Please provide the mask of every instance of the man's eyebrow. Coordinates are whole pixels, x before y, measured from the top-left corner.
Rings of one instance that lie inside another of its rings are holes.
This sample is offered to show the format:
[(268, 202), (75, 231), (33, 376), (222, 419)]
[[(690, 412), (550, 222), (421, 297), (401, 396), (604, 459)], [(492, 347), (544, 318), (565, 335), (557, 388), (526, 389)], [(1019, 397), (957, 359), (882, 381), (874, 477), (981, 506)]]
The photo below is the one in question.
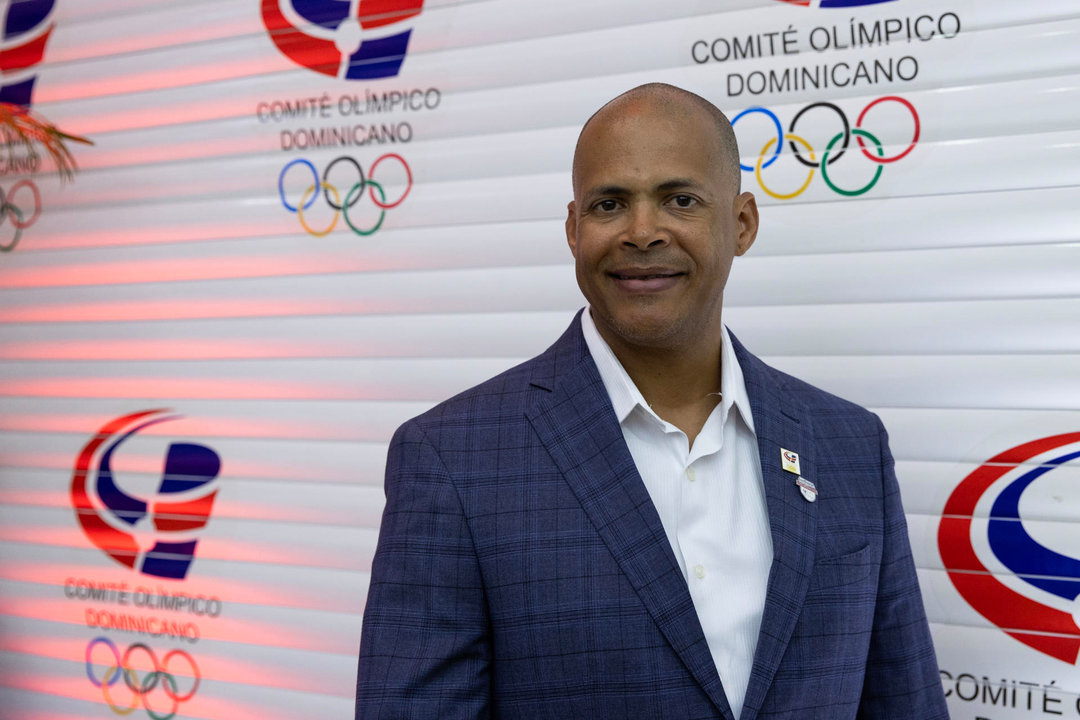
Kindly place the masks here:
[(614, 185), (603, 185), (588, 189), (588, 195), (593, 196), (625, 196), (630, 194), (630, 190), (622, 186)]
[[(689, 188), (699, 188), (701, 184), (689, 178), (674, 178), (665, 181), (653, 187), (655, 192), (669, 192), (675, 190)], [(615, 185), (611, 184), (594, 187), (589, 189), (587, 194), (590, 196), (613, 196), (620, 197), (632, 194), (631, 190), (623, 186)]]
[(695, 188), (700, 187), (700, 184), (689, 178), (676, 178), (663, 182), (656, 186), (655, 190), (662, 192), (676, 190), (686, 188)]

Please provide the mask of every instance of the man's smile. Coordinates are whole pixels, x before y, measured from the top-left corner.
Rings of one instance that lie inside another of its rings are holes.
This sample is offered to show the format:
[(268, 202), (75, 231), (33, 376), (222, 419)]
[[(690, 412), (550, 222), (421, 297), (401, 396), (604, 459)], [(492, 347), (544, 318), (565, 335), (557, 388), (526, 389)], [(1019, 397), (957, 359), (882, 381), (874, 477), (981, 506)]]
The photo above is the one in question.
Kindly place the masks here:
[(677, 270), (668, 268), (647, 267), (643, 268), (619, 268), (607, 273), (615, 282), (616, 286), (625, 291), (635, 293), (659, 292), (673, 287), (687, 273)]

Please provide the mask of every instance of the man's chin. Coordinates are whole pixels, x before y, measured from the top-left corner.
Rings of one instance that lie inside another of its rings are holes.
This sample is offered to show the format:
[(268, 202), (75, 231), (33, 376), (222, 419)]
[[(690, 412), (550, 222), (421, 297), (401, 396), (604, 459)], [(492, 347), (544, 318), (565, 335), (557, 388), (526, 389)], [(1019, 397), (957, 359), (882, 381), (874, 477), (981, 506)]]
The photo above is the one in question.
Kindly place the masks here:
[(675, 346), (679, 344), (681, 324), (665, 314), (637, 314), (629, 316), (617, 316), (609, 318), (604, 322), (597, 321), (598, 328), (610, 345), (656, 349)]

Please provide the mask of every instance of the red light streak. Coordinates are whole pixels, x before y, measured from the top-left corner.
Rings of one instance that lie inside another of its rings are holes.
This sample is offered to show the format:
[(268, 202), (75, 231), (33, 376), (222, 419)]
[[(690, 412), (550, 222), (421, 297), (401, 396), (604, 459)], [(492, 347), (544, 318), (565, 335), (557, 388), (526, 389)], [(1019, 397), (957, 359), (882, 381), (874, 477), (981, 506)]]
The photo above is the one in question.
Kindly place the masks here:
[[(189, 434), (204, 438), (293, 439), (328, 440), (344, 440), (355, 441), (357, 437), (356, 425), (333, 421), (321, 422), (313, 420), (293, 421), (282, 418), (238, 417), (202, 417), (185, 417), (185, 426)], [(87, 434), (89, 428), (99, 427), (111, 417), (105, 414), (48, 414), (7, 412), (0, 415), (0, 431), (25, 432), (57, 432)], [(171, 427), (154, 425), (139, 431), (142, 436), (171, 436), (175, 434)]]
[[(117, 71), (98, 78), (93, 83), (56, 81), (43, 85), (35, 94), (35, 104), (54, 103), (163, 90), (200, 85), (267, 74), (276, 69), (263, 58), (243, 59), (233, 55), (228, 62), (189, 62), (180, 67), (158, 69), (121, 74)], [(85, 133), (121, 129), (117, 127), (105, 128), (80, 124), (78, 132)], [(175, 121), (173, 110), (189, 105), (185, 103), (159, 115), (162, 120), (169, 119)]]
[(29, 397), (161, 399), (276, 400), (340, 401), (347, 400), (400, 400), (402, 389), (392, 383), (358, 382), (347, 385), (333, 382), (242, 379), (238, 378), (206, 379), (183, 379), (164, 377), (69, 378), (0, 380), (0, 396)]
[(97, 285), (110, 285), (266, 277), (285, 277), (299, 275), (370, 271), (370, 263), (352, 254), (308, 256), (299, 254), (279, 256), (200, 258), (178, 258), (133, 262), (91, 263), (65, 266), (5, 268), (4, 286), (9, 288), (67, 287)]
[[(335, 554), (327, 554), (325, 547), (309, 546), (290, 546), (280, 542), (264, 542), (244, 541), (233, 538), (202, 537), (196, 552), (196, 559), (224, 561), (263, 565), (278, 565), (349, 570), (368, 569), (371, 558), (358, 556), (355, 549), (342, 548)], [(27, 526), (8, 523), (0, 527), (0, 541), (25, 543), (54, 547), (85, 549), (88, 545), (85, 536), (76, 533), (74, 529)], [(118, 545), (116, 555), (120, 555), (120, 551), (128, 551), (127, 547)]]
[[(358, 480), (354, 474), (343, 476), (332, 468), (325, 470), (313, 469), (311, 463), (293, 463), (276, 460), (263, 462), (229, 459), (228, 471), (221, 474), (232, 477), (265, 480), (283, 480), (295, 482), (300, 479), (316, 482), (341, 483), (354, 483)], [(3, 460), (6, 467), (22, 467), (39, 469), (56, 468), (70, 471), (72, 459), (67, 453), (49, 453), (12, 450), (5, 452)], [(129, 452), (125, 457), (125, 464), (129, 472), (161, 473), (161, 458), (136, 458)], [(385, 447), (381, 441), (376, 450), (380, 458), (385, 457)], [(381, 474), (377, 482), (381, 487)], [(389, 432), (384, 440), (389, 441)]]
[(252, 317), (365, 314), (375, 311), (374, 303), (343, 298), (330, 298), (313, 300), (268, 298), (214, 299), (191, 298), (182, 300), (148, 300), (17, 306), (0, 307), (0, 323), (77, 322), (95, 322), (186, 319), (241, 318)]
[(34, 341), (0, 344), (0, 359), (9, 360), (167, 360), (222, 359), (272, 359), (350, 357), (357, 355), (355, 350), (329, 342), (320, 342), (309, 339), (301, 341), (179, 339), (175, 340), (156, 338), (151, 342), (142, 339), (120, 340), (88, 340)]
[[(229, 602), (272, 607), (290, 607), (337, 612), (347, 612), (363, 606), (363, 598), (350, 597), (344, 598), (326, 594), (314, 589), (265, 581), (240, 580), (229, 577), (215, 577), (201, 573), (197, 580), (189, 580), (187, 592), (226, 598)], [(78, 564), (27, 562), (9, 561), (0, 568), (0, 577), (7, 580), (57, 587), (56, 594), (61, 594), (63, 582), (58, 578), (80, 578), (91, 572), (95, 581), (119, 584), (126, 583), (130, 589), (140, 585), (153, 586), (154, 582), (169, 582), (138, 575), (109, 566), (93, 567)]]
[[(281, 622), (257, 621), (230, 617), (227, 622), (210, 622), (202, 620), (198, 624), (201, 639), (240, 643), (258, 646), (289, 648), (311, 651), (346, 654), (355, 652), (354, 638), (343, 637), (345, 633), (315, 633), (309, 628), (289, 628)], [(0, 610), (9, 617), (38, 620), (80, 626), (87, 626), (88, 611), (121, 613), (138, 617), (161, 618), (161, 613), (128, 606), (91, 607), (82, 602), (73, 601), (62, 597), (54, 599), (0, 597)], [(169, 618), (181, 622), (199, 620), (198, 616), (185, 616), (170, 614)], [(355, 624), (359, 631), (359, 617)], [(153, 587), (149, 580), (146, 585)]]

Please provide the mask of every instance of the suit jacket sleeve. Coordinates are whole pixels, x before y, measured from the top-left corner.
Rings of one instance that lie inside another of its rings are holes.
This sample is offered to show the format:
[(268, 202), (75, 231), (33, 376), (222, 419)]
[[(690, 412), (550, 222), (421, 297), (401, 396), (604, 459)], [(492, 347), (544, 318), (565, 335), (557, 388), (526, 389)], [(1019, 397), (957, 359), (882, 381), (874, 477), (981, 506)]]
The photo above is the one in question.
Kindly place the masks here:
[(910, 548), (906, 524), (886, 431), (878, 419), (884, 487), (884, 541), (876, 607), (859, 714), (859, 720), (948, 720), (948, 713)]
[(487, 718), (490, 714), (490, 641), (488, 617), (476, 551), (460, 498), (435, 447), (414, 420), (399, 428), (391, 443), (386, 468), (386, 505), (373, 563), (362, 632), (357, 683), (356, 716), (358, 720)]

